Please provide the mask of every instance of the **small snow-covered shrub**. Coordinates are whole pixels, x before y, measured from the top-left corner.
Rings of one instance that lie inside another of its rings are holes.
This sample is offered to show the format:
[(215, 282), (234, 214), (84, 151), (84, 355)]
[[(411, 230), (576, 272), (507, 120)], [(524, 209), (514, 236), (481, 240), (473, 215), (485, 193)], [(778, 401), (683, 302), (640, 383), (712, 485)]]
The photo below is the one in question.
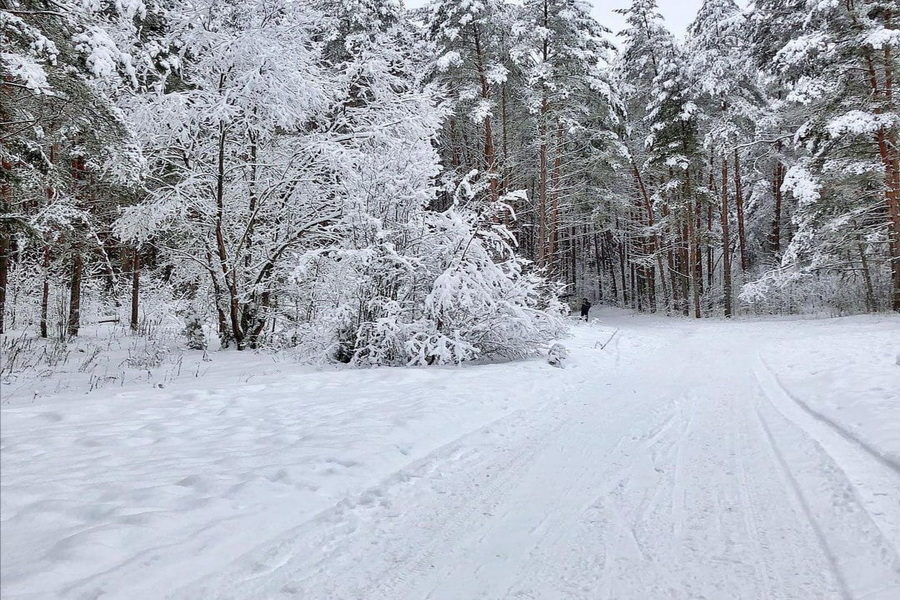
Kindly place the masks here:
[(565, 365), (570, 355), (568, 349), (563, 345), (559, 343), (554, 343), (550, 348), (548, 354), (548, 363), (553, 366), (561, 368), (565, 367)]
[(508, 207), (499, 204), (482, 208), (482, 212), (456, 206), (441, 214), (436, 225), (443, 240), (438, 246), (446, 251), (440, 260), (443, 268), (425, 299), (425, 312), (441, 331), (467, 342), (482, 356), (514, 358), (526, 355), (561, 332), (563, 307), (554, 297), (548, 294), (542, 278), (533, 273), (527, 273), (528, 263), (514, 254), (508, 229), (500, 223), (499, 214)]
[(198, 350), (205, 350), (207, 347), (206, 339), (203, 328), (203, 319), (196, 311), (190, 311), (185, 317), (185, 326), (183, 333), (186, 339), (186, 344), (189, 349)]
[(557, 289), (549, 284), (513, 251), (513, 238), (503, 221), (514, 218), (505, 202), (483, 200), (483, 186), (471, 185), (472, 173), (462, 184), (451, 207), (442, 212), (407, 209), (396, 222), (390, 213), (358, 214), (347, 218), (348, 240), (357, 240), (360, 246), (306, 254), (294, 274), (296, 310), (291, 317), (298, 325), (281, 341), (295, 346), (302, 357), (313, 362), (334, 361), (360, 366), (457, 364), (476, 359), (519, 358), (534, 352), (563, 331), (562, 308), (556, 297)]

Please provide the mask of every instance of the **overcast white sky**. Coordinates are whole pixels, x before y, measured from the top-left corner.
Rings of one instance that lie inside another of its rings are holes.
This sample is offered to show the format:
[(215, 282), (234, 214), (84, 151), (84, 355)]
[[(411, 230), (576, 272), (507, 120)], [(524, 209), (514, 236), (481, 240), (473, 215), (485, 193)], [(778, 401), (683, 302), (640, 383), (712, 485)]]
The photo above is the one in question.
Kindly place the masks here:
[[(679, 36), (683, 35), (688, 25), (693, 19), (703, 0), (657, 0), (661, 10), (671, 31)], [(630, 4), (630, 0), (587, 0), (594, 5), (594, 16), (603, 24), (615, 32), (622, 30), (623, 22), (619, 15), (612, 13), (613, 9), (624, 7)], [(422, 6), (428, 0), (406, 0), (407, 4), (412, 7)]]

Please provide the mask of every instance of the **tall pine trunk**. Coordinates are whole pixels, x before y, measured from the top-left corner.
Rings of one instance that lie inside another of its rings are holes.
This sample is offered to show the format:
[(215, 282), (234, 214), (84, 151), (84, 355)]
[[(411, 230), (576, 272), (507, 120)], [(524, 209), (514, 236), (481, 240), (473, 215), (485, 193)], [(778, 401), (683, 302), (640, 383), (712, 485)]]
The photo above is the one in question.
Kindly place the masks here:
[(81, 293), (83, 273), (83, 259), (80, 250), (77, 246), (73, 249), (70, 286), (69, 311), (66, 330), (68, 336), (73, 337), (78, 335), (80, 327), (81, 303)]
[(138, 248), (134, 248), (132, 252), (132, 275), (131, 298), (130, 327), (132, 331), (138, 330), (140, 277), (140, 254)]
[(746, 236), (743, 197), (742, 178), (739, 155), (739, 151), (735, 148), (734, 153), (734, 169), (735, 191), (736, 214), (738, 229), (738, 233), (741, 263), (741, 269), (744, 273), (749, 270), (749, 259)]
[(561, 269), (559, 233), (560, 233), (560, 202), (561, 178), (563, 143), (563, 131), (561, 123), (557, 119), (556, 126), (556, 146), (554, 162), (551, 177), (551, 200), (549, 230), (549, 248), (548, 252), (550, 264), (553, 265), (551, 272), (557, 274)]
[(781, 224), (781, 216), (783, 199), (782, 188), (784, 173), (784, 168), (781, 161), (777, 160), (774, 166), (773, 181), (773, 187), (774, 207), (771, 232), (770, 235), (770, 248), (773, 255), (777, 258), (781, 250), (781, 234), (780, 230)]
[(546, 118), (548, 111), (548, 103), (545, 97), (542, 103), (539, 125), (539, 165), (538, 216), (538, 231), (536, 243), (536, 253), (538, 266), (544, 267), (547, 263), (547, 226), (546, 217), (548, 181), (547, 146), (546, 133)]
[(6, 302), (8, 282), (9, 256), (11, 246), (9, 230), (5, 224), (0, 224), (0, 334), (5, 333), (5, 320)]
[(728, 157), (726, 153), (723, 157), (721, 171), (722, 182), (721, 199), (721, 215), (723, 267), (724, 316), (729, 319), (732, 315), (732, 289), (730, 235), (729, 224), (728, 179)]
[[(639, 190), (647, 228), (652, 230), (655, 224), (654, 212), (650, 196), (639, 168), (632, 155), (631, 157), (631, 169)], [(656, 267), (659, 271), (662, 288), (664, 305), (668, 304), (668, 293), (665, 278), (665, 269), (662, 255), (659, 251), (660, 245), (658, 236), (654, 231), (648, 241), (648, 253), (655, 255)], [(650, 303), (651, 310), (656, 311), (655, 275), (653, 267), (650, 267), (648, 277), (650, 284)]]
[[(494, 172), (496, 167), (494, 142), (491, 117), (489, 113), (484, 119), (484, 125), (483, 157), (486, 172), (490, 174), (489, 188), (491, 200), (495, 202), (498, 198), (498, 182)], [(482, 100), (490, 101), (490, 87), (487, 77), (480, 33), (477, 23), (472, 24), (476, 69), (478, 74)]]
[(51, 261), (51, 247), (48, 245), (43, 248), (43, 275), (41, 299), (40, 310), (40, 320), (39, 324), (41, 337), (46, 339), (48, 336), (48, 320), (49, 298), (49, 276)]
[(701, 287), (702, 283), (696, 267), (699, 261), (699, 238), (696, 230), (697, 219), (696, 215), (699, 209), (698, 202), (693, 193), (690, 176), (690, 170), (687, 170), (685, 180), (685, 192), (688, 209), (687, 217), (688, 221), (688, 268), (690, 273), (694, 314), (694, 318), (701, 318)]
[[(9, 263), (9, 257), (11, 246), (11, 235), (10, 226), (4, 222), (0, 224), (0, 334), (5, 332), (5, 318)], [(7, 214), (11, 212), (12, 206), (12, 185), (4, 181), (0, 186), (0, 214)], [(10, 161), (4, 160), (0, 165), (6, 173), (12, 168)]]
[(857, 246), (860, 257), (863, 276), (864, 280), (866, 296), (866, 306), (867, 312), (877, 312), (877, 303), (872, 282), (870, 270), (863, 245), (859, 237), (857, 240)]

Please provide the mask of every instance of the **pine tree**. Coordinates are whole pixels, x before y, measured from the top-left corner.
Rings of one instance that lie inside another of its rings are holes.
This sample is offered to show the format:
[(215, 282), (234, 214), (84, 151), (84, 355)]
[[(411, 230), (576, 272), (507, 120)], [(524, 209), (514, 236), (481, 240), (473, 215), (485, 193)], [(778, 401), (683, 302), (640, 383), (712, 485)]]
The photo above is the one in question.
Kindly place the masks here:
[[(749, 265), (745, 226), (739, 146), (754, 138), (754, 127), (761, 109), (762, 93), (757, 88), (756, 73), (750, 61), (746, 41), (746, 27), (744, 18), (734, 0), (705, 0), (689, 29), (686, 52), (692, 88), (690, 93), (701, 114), (700, 132), (706, 154), (712, 158), (706, 168), (712, 181), (717, 164), (721, 176), (719, 184), (723, 299), (725, 316), (729, 317), (733, 314), (731, 227), (729, 167), (733, 157), (734, 202), (737, 214), (738, 243), (742, 271), (746, 271)], [(711, 250), (708, 263), (713, 262)], [(714, 195), (715, 190), (709, 189), (708, 193)]]
[(893, 48), (897, 45), (896, 5), (887, 1), (865, 1), (850, 3), (820, 3), (808, 6), (804, 3), (769, 0), (757, 2), (753, 12), (757, 58), (783, 83), (784, 100), (780, 107), (786, 121), (794, 121), (797, 156), (783, 177), (781, 189), (795, 196), (797, 204), (793, 225), (797, 229), (784, 256), (783, 267), (800, 266), (808, 273), (828, 271), (845, 262), (848, 253), (858, 249), (868, 277), (869, 265), (859, 241), (884, 246), (891, 275), (891, 308), (900, 311), (900, 181), (897, 144), (898, 114), (892, 88), (898, 61)]

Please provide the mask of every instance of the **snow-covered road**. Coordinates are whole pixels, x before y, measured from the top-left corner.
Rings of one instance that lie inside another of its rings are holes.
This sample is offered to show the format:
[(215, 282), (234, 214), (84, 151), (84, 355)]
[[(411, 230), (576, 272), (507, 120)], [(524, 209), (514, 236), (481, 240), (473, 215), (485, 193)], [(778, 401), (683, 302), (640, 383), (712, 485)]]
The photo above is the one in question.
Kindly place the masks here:
[[(172, 390), (131, 390), (116, 396), (3, 407), (2, 577), (4, 598), (363, 599), (812, 598), (897, 599), (900, 590), (900, 319), (889, 317), (796, 321), (698, 322), (607, 313), (598, 324), (574, 326), (569, 368), (555, 369), (538, 360), (480, 367), (291, 373), (289, 365), (247, 382), (197, 380)], [(604, 349), (597, 348), (617, 328), (618, 332)]]

